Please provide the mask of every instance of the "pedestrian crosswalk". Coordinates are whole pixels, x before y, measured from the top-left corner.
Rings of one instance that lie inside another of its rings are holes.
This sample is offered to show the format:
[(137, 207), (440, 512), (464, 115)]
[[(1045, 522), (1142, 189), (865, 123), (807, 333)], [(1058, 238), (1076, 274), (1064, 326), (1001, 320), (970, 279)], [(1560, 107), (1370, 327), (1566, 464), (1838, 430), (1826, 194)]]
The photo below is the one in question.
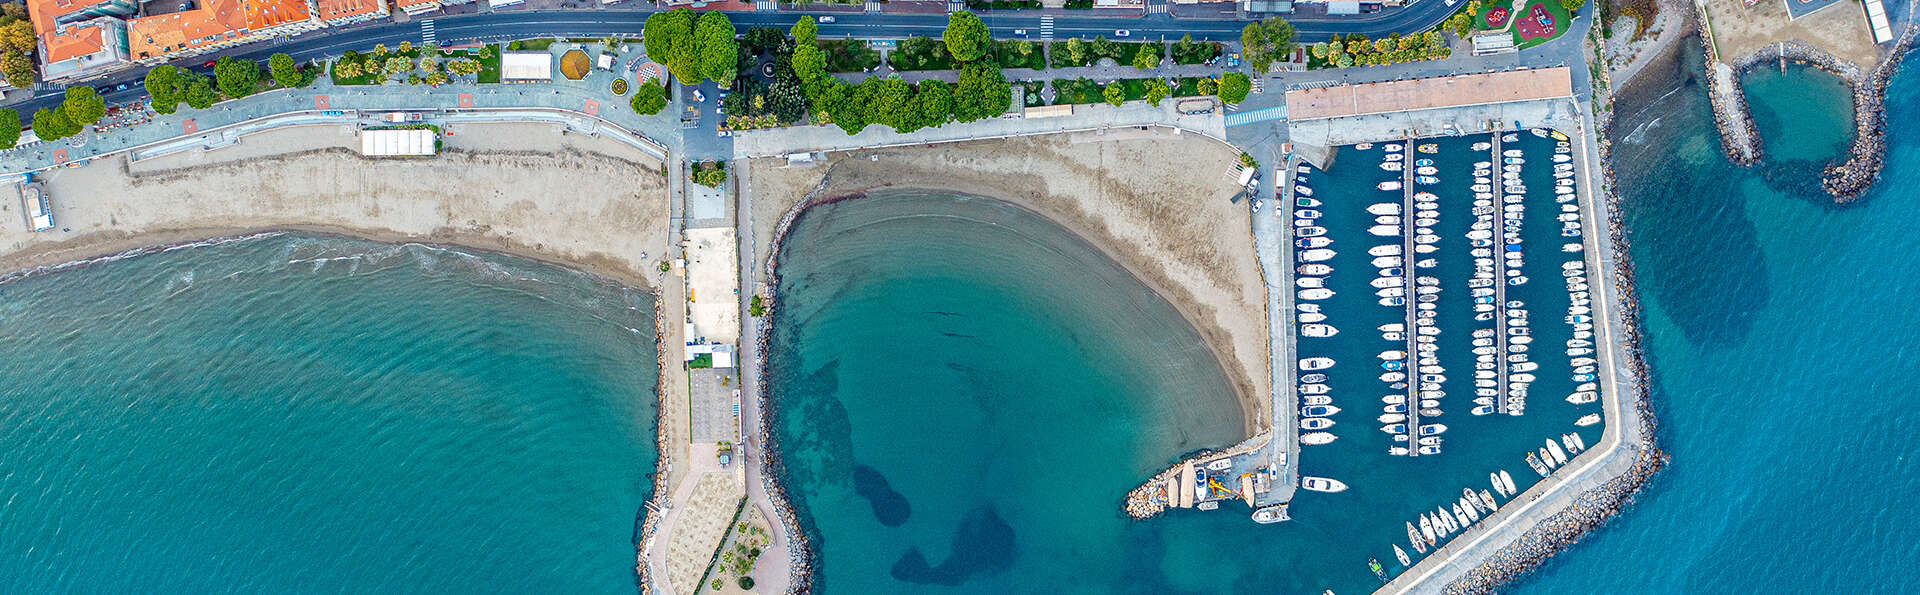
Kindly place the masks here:
[(778, 11), (778, 4), (777, 0), (756, 0), (755, 5), (755, 11)]
[(436, 43), (434, 20), (430, 19), (426, 19), (421, 21), (420, 25), (423, 44), (432, 44)]
[(1054, 36), (1054, 16), (1042, 16), (1040, 20), (1040, 36), (1042, 40), (1051, 41)]
[(1170, 4), (1164, 3), (1149, 3), (1148, 8), (1148, 14), (1164, 14), (1169, 12)]
[(864, 4), (864, 11), (868, 13), (877, 13), (882, 12), (882, 4), (877, 0), (867, 0)]
[[(1226, 116), (1224, 124), (1229, 127), (1287, 118), (1287, 106), (1278, 106), (1235, 113)], [(1227, 110), (1231, 112), (1238, 108), (1234, 105), (1228, 105)]]
[(962, 0), (948, 0), (947, 5), (947, 12), (952, 13), (967, 10), (966, 3)]
[(1265, 78), (1261, 76), (1252, 77), (1251, 84), (1251, 93), (1257, 94), (1263, 92), (1264, 86)]

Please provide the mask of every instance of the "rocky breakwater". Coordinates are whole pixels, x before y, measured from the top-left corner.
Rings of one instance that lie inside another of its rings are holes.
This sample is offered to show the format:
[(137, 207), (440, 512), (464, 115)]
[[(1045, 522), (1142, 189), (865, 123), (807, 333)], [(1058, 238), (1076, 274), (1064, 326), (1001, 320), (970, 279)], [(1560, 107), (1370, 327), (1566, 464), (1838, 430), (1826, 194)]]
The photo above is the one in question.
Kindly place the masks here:
[[(1703, 31), (1694, 37), (1702, 44), (1706, 61), (1709, 97), (1724, 150), (1731, 161), (1742, 166), (1752, 166), (1761, 160), (1761, 151), (1744, 96), (1738, 84), (1738, 74), (1733, 67), (1720, 61), (1717, 50), (1712, 41), (1710, 32)], [(1707, 22), (1708, 17), (1703, 4), (1695, 2), (1696, 22)]]
[(1491, 593), (1528, 572), (1612, 518), (1633, 502), (1633, 497), (1655, 473), (1667, 463), (1668, 455), (1653, 441), (1658, 419), (1652, 413), (1648, 384), (1649, 374), (1643, 350), (1642, 315), (1636, 292), (1630, 238), (1621, 219), (1620, 198), (1615, 191), (1615, 176), (1611, 166), (1610, 128), (1612, 95), (1610, 87), (1595, 101), (1610, 108), (1596, 111), (1597, 147), (1601, 155), (1602, 171), (1597, 172), (1608, 244), (1612, 256), (1614, 288), (1619, 300), (1626, 364), (1631, 381), (1622, 382), (1623, 387), (1633, 387), (1633, 415), (1628, 419), (1609, 419), (1608, 424), (1633, 424), (1638, 430), (1625, 435), (1638, 437), (1621, 447), (1632, 449), (1635, 458), (1628, 470), (1575, 497), (1568, 505), (1534, 526), (1444, 588), (1447, 594)]
[[(1878, 66), (1863, 80), (1850, 79), (1854, 97), (1856, 127), (1855, 138), (1845, 161), (1826, 168), (1823, 177), (1823, 188), (1833, 196), (1837, 202), (1849, 202), (1859, 197), (1879, 179), (1885, 151), (1886, 122), (1884, 105), (1885, 87), (1908, 50), (1912, 47), (1920, 28), (1909, 24)], [(1908, 14), (1913, 14), (1917, 3), (1909, 0)]]

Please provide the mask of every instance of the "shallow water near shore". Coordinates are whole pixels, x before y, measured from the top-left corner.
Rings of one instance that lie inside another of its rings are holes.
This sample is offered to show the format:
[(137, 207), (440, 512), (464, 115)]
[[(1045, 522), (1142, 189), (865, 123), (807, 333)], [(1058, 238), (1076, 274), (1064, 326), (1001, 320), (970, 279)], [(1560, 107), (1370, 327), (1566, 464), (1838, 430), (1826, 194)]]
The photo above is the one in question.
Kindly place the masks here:
[[(1724, 160), (1697, 74), (1698, 48), (1689, 40), (1680, 77), (1652, 85), (1638, 104), (1619, 104), (1613, 153), (1637, 267), (1659, 440), (1673, 458), (1630, 510), (1523, 581), (1516, 593), (1713, 593), (1782, 592), (1886, 593), (1911, 591), (1910, 567), (1920, 556), (1920, 528), (1908, 516), (1920, 503), (1920, 477), (1903, 438), (1920, 425), (1920, 416), (1904, 404), (1920, 366), (1911, 343), (1920, 333), (1910, 300), (1920, 292), (1920, 237), (1911, 232), (1920, 210), (1920, 137), (1909, 123), (1920, 117), (1920, 77), (1908, 66), (1888, 86), (1889, 151), (1882, 180), (1854, 205), (1836, 209), (1810, 176), (1785, 185), (1781, 169), (1801, 172), (1840, 155), (1799, 155), (1777, 162), (1781, 137), (1765, 137), (1768, 161), (1749, 171)], [(1803, 126), (1809, 115), (1846, 109), (1847, 97), (1788, 90), (1786, 95), (1750, 97), (1757, 119), (1763, 134), (1776, 133), (1769, 120)]]
[(633, 593), (634, 518), (651, 490), (656, 369), (651, 296), (594, 278), (532, 261), (413, 245), (398, 246), (334, 237), (273, 235), (173, 249), (41, 273), (0, 284), (0, 541), (0, 592), (502, 592)]

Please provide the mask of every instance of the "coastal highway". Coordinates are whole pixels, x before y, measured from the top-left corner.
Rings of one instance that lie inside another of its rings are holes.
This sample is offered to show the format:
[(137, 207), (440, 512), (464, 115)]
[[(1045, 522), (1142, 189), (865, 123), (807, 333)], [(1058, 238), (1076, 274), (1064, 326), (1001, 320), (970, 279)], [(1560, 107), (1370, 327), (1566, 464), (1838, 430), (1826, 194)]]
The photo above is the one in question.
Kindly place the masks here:
[[(433, 18), (437, 39), (447, 44), (475, 41), (491, 42), (544, 37), (639, 36), (650, 10), (543, 10), (456, 15)], [(293, 37), (261, 42), (173, 62), (177, 66), (208, 72), (202, 65), (222, 55), (264, 61), (271, 53), (286, 53), (300, 61), (330, 58), (349, 50), (365, 51), (382, 42), (392, 47), (403, 41), (422, 42), (420, 22), (382, 23), (326, 29)], [(1055, 38), (1106, 36), (1113, 39), (1116, 30), (1129, 30), (1129, 40), (1177, 39), (1189, 34), (1200, 40), (1236, 42), (1241, 28), (1249, 21), (1226, 19), (1186, 19), (1157, 14), (1131, 17), (1097, 16), (1055, 16), (1053, 26)], [(1372, 37), (1389, 33), (1427, 30), (1445, 19), (1456, 6), (1441, 0), (1419, 0), (1406, 7), (1353, 16), (1316, 16), (1291, 19), (1299, 42), (1321, 41), (1334, 34), (1362, 33)], [(832, 13), (837, 22), (818, 26), (822, 38), (902, 38), (915, 35), (938, 36), (945, 30), (946, 14), (910, 15)], [(985, 14), (982, 18), (998, 38), (1016, 38), (1018, 29), (1037, 39), (1042, 16), (1030, 13)], [(140, 85), (146, 69), (129, 69), (82, 82), (96, 87), (127, 84), (129, 88), (105, 94), (109, 103), (128, 102), (145, 95)], [(766, 26), (786, 28), (803, 16), (825, 16), (785, 11), (728, 13), (738, 30)], [(19, 110), (25, 120), (34, 110), (56, 104), (61, 90), (41, 90), (33, 98), (6, 106)]]

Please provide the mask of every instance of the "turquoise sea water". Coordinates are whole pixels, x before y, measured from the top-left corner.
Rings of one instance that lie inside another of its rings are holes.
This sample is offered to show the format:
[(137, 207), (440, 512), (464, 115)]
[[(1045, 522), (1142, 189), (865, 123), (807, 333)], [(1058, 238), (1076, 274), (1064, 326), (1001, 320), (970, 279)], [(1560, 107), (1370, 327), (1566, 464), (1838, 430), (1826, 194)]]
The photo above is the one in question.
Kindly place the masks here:
[(1889, 151), (1883, 179), (1853, 207), (1831, 207), (1812, 176), (1823, 163), (1777, 147), (1806, 139), (1830, 148), (1832, 113), (1846, 109), (1845, 95), (1809, 95), (1793, 87), (1832, 88), (1823, 75), (1795, 70), (1786, 75), (1785, 93), (1750, 84), (1750, 97), (1770, 157), (1787, 154), (1750, 170), (1732, 166), (1723, 159), (1696, 68), (1697, 51), (1690, 41), (1679, 79), (1621, 105), (1614, 150), (1644, 305), (1654, 409), (1660, 419), (1659, 440), (1673, 458), (1629, 511), (1528, 579), (1517, 591), (1532, 593), (1750, 593), (1763, 592), (1912, 593), (1911, 564), (1920, 557), (1920, 527), (1910, 516), (1920, 502), (1920, 477), (1905, 439), (1920, 425), (1920, 416), (1907, 406), (1920, 368), (1913, 342), (1920, 332), (1912, 301), (1920, 292), (1920, 238), (1913, 225), (1920, 215), (1920, 137), (1909, 123), (1920, 117), (1920, 77), (1908, 66), (1888, 86)]
[(0, 283), (0, 550), (0, 592), (503, 592), (632, 593), (635, 519), (651, 487), (655, 369), (651, 297), (575, 273), (516, 259), (333, 238), (278, 235), (141, 255)]

